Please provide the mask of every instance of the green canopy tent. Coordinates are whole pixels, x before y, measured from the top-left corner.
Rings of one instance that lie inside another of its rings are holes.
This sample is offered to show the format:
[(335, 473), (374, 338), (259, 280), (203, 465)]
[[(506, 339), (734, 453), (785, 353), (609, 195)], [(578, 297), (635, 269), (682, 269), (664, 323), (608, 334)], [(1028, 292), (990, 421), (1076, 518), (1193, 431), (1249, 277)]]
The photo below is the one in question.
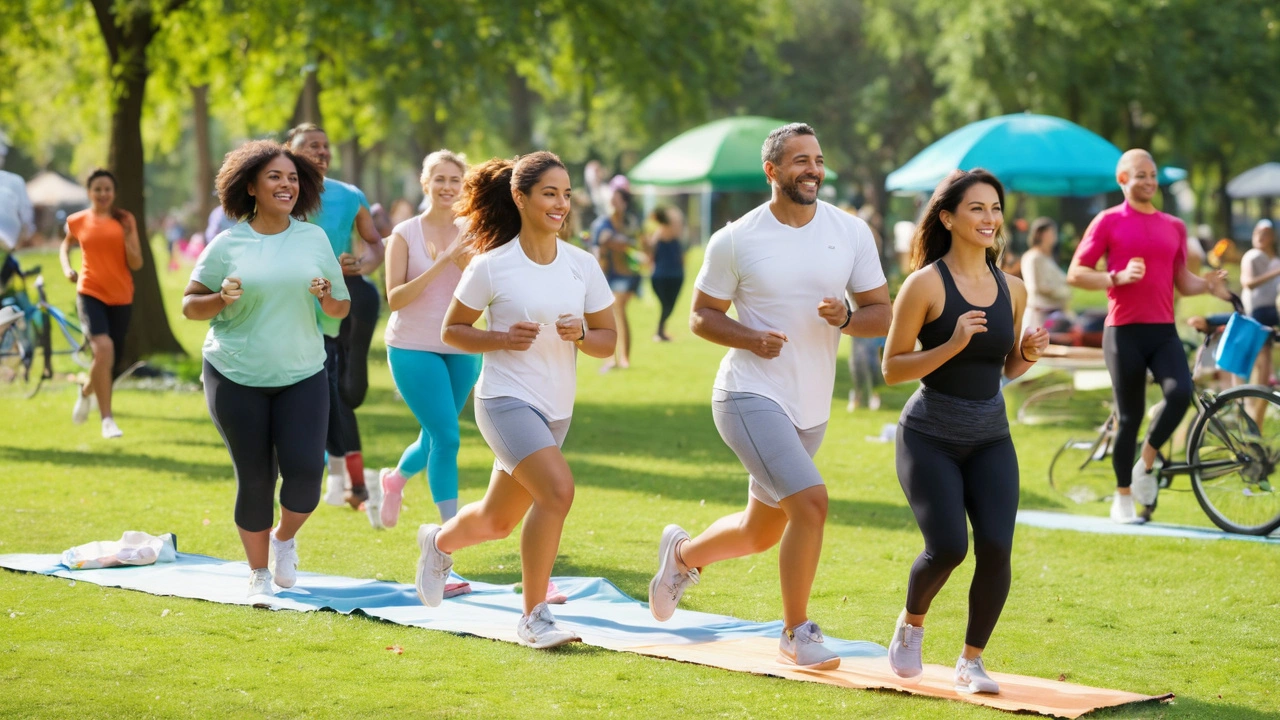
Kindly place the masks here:
[[(770, 132), (789, 123), (780, 119), (756, 116), (743, 116), (722, 119), (689, 130), (668, 141), (642, 160), (627, 175), (633, 186), (642, 186), (658, 194), (702, 194), (701, 213), (704, 240), (708, 235), (711, 224), (711, 197), (713, 193), (756, 191), (768, 191), (768, 182), (762, 166), (761, 148)], [(826, 176), (827, 181), (835, 180), (836, 174), (828, 169)]]

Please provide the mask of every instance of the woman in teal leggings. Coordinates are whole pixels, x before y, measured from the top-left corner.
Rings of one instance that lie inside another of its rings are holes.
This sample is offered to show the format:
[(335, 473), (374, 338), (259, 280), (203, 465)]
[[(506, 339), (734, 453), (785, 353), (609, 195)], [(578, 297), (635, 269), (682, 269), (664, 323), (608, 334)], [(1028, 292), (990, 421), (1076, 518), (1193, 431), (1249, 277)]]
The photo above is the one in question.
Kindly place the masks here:
[(459, 430), (458, 417), (479, 374), (480, 356), (461, 353), (441, 341), (442, 319), (470, 256), (455, 225), (452, 205), (461, 193), (465, 165), (462, 158), (444, 149), (426, 157), (420, 181), (430, 203), (425, 212), (396, 225), (386, 248), (388, 302), (393, 312), (385, 333), (390, 367), (396, 386), (422, 428), (417, 440), (406, 448), (397, 467), (383, 469), (380, 478), (383, 495), (379, 518), (384, 527), (392, 527), (398, 522), (404, 485), (410, 477), (426, 469), (431, 493), (444, 522), (457, 512)]

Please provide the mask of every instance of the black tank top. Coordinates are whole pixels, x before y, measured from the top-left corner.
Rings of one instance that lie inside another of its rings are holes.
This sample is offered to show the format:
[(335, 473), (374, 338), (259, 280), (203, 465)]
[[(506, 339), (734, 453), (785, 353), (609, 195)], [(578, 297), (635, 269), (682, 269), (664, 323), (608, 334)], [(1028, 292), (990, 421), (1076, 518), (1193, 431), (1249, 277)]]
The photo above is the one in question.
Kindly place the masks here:
[(926, 351), (944, 344), (953, 336), (959, 316), (974, 309), (986, 312), (987, 332), (974, 334), (966, 347), (936, 370), (922, 378), (922, 384), (929, 389), (968, 400), (987, 400), (999, 393), (1004, 363), (1015, 342), (1012, 304), (1003, 273), (988, 261), (988, 267), (996, 279), (998, 287), (997, 296), (993, 304), (987, 307), (980, 307), (970, 304), (959, 291), (947, 266), (940, 260), (933, 264), (941, 276), (945, 290), (944, 308), (939, 317), (925, 324), (917, 336)]

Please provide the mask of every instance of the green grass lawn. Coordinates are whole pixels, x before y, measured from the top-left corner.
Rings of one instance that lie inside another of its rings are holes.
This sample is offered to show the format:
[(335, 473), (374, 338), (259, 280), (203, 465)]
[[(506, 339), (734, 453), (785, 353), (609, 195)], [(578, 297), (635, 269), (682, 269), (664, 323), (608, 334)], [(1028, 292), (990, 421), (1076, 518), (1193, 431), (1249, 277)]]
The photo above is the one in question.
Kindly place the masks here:
[[(1004, 713), (952, 702), (783, 681), (578, 646), (552, 653), (330, 613), (277, 613), (117, 590), (55, 578), (2, 572), (0, 576), (0, 717), (642, 717), (1008, 717)], [(986, 655), (991, 669), (1147, 693), (1176, 692), (1175, 702), (1100, 713), (1100, 717), (1280, 718), (1280, 548), (1253, 543), (1102, 536), (1018, 527), (1014, 552), (1012, 593)], [(62, 381), (27, 401), (11, 388), (0, 388), (0, 472), (9, 491), (0, 504), (0, 553), (51, 553), (133, 529), (177, 533), (181, 550), (240, 560), (242, 553), (232, 520), (234, 485), (229, 460), (198, 393), (125, 390), (116, 399), (123, 440), (103, 441), (96, 424), (70, 425), (74, 386)], [(676, 521), (695, 533), (746, 502), (746, 475), (713, 429), (709, 389), (723, 350), (688, 335), (679, 311), (671, 345), (651, 343), (657, 303), (648, 296), (635, 306), (633, 369), (600, 376), (598, 360), (582, 359), (577, 407), (565, 451), (579, 486), (555, 573), (607, 577), (632, 596), (644, 599), (662, 526)], [(886, 643), (904, 598), (908, 567), (923, 543), (895, 478), (892, 445), (866, 441), (895, 419), (910, 388), (889, 388), (883, 410), (846, 413), (845, 346), (825, 444), (817, 459), (831, 491), (830, 517), (810, 614), (830, 636)], [(321, 505), (298, 538), (303, 570), (412, 583), (416, 525), (436, 516), (425, 482), (416, 477), (407, 488), (402, 522), (396, 529), (374, 533), (362, 514)], [(776, 550), (709, 568), (681, 607), (757, 620), (780, 618)], [(394, 399), (380, 338), (371, 359), (372, 391), (359, 413), (368, 466), (392, 465), (417, 429), (407, 409)], [(1087, 431), (1100, 404), (1073, 426), (1014, 426), (1022, 469), (1022, 507), (1105, 514), (1105, 506), (1073, 506), (1047, 489), (1046, 469), (1053, 452), (1068, 436)], [(952, 665), (962, 643), (971, 558), (933, 604), (925, 661)], [(457, 553), (455, 570), (470, 578), (507, 584), (519, 580), (517, 536)], [(460, 459), (463, 503), (482, 496), (492, 460), (467, 408)], [(197, 352), (206, 325), (182, 320), (176, 309), (186, 274), (161, 271), (174, 328), (189, 351)], [(1188, 491), (1162, 496), (1160, 520), (1209, 525)], [(54, 302), (68, 309), (71, 287), (50, 272)], [(55, 269), (55, 257), (23, 257)]]

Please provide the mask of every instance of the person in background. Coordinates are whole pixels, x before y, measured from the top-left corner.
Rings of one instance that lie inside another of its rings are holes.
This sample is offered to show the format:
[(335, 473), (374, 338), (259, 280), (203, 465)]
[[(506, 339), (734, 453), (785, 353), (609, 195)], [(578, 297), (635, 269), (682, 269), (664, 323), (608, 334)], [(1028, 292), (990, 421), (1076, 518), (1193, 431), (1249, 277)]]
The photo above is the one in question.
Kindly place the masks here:
[(632, 199), (625, 176), (616, 176), (611, 182), (610, 213), (597, 218), (591, 228), (592, 244), (599, 249), (599, 260), (615, 299), (613, 306), (618, 333), (617, 349), (613, 359), (602, 366), (601, 371), (607, 371), (614, 368), (625, 369), (630, 368), (631, 335), (627, 313), (628, 301), (639, 294), (641, 277), (632, 257), (640, 232), (639, 221), (632, 212)]
[[(24, 180), (17, 174), (0, 169), (0, 255), (6, 256), (9, 252), (20, 247), (25, 240), (36, 232), (33, 206), (27, 193)], [(3, 168), (8, 149), (0, 135), (0, 168)]]
[[(329, 474), (325, 503), (337, 506), (346, 503), (354, 509), (364, 508), (372, 525), (379, 526), (380, 489), (375, 474), (365, 471), (358, 423), (354, 412), (363, 402), (368, 386), (368, 355), (379, 311), (379, 291), (364, 276), (370, 274), (383, 262), (385, 249), (382, 239), (375, 226), (367, 199), (358, 187), (327, 177), (331, 154), (327, 132), (313, 124), (305, 123), (290, 130), (285, 141), (292, 151), (310, 160), (324, 176), (324, 190), (319, 207), (308, 220), (324, 229), (344, 273), (344, 280), (351, 298), (351, 311), (341, 320), (319, 312), (318, 317), (324, 335), (331, 392), (328, 442)], [(359, 248), (352, 244), (353, 230), (364, 241)]]
[[(1280, 295), (1280, 260), (1277, 256), (1275, 228), (1270, 220), (1264, 218), (1255, 225), (1251, 240), (1252, 247), (1244, 255), (1241, 261), (1242, 300), (1246, 314), (1267, 328), (1275, 328), (1280, 325), (1280, 314), (1277, 310), (1277, 300)], [(1268, 338), (1256, 360), (1251, 382), (1265, 386), (1271, 384), (1273, 342)], [(1267, 403), (1260, 401), (1249, 401), (1250, 412), (1259, 427), (1263, 425)]]
[(1032, 222), (1028, 236), (1028, 248), (1021, 258), (1021, 277), (1026, 285), (1028, 302), (1024, 325), (1029, 328), (1045, 327), (1048, 316), (1054, 312), (1067, 310), (1072, 292), (1065, 272), (1056, 264), (1054, 250), (1058, 240), (1058, 230), (1055, 222), (1051, 218), (1039, 217)]
[[(301, 220), (321, 202), (322, 174), (308, 162), (272, 140), (251, 141), (228, 154), (217, 176), (218, 194), (227, 216), (241, 221), (212, 239), (196, 263), (183, 296), (182, 314), (190, 320), (210, 321), (204, 345), (202, 376), (209, 413), (231, 456), (237, 484), (234, 518), (250, 569), (248, 596), (255, 605), (269, 605), (273, 584), (290, 589), (297, 581), (298, 554), (295, 536), (319, 502), (329, 395), (326, 376), (323, 337), (315, 321), (315, 301), (327, 316), (341, 318), (351, 306), (342, 272), (323, 231)], [(280, 519), (273, 529), (276, 480), (280, 478)]]
[[(60, 258), (63, 271), (68, 280), (77, 284), (77, 307), (93, 353), (89, 382), (81, 387), (72, 414), (73, 423), (80, 424), (86, 422), (95, 399), (101, 415), (102, 436), (109, 439), (121, 437), (123, 433), (114, 421), (112, 403), (112, 386), (119, 354), (123, 349), (131, 317), (134, 288), (132, 272), (142, 269), (144, 261), (136, 221), (132, 214), (115, 206), (117, 184), (114, 174), (99, 168), (91, 173), (86, 184), (90, 195), (91, 207), (70, 216), (67, 221), (67, 234), (60, 247)], [(72, 266), (70, 252), (75, 245), (81, 248), (81, 269), (78, 273)]]
[(658, 226), (648, 238), (647, 249), (653, 261), (652, 288), (661, 305), (660, 315), (654, 341), (665, 342), (671, 341), (665, 330), (666, 323), (672, 313), (684, 282), (684, 247), (683, 243), (684, 225), (682, 212), (672, 206), (662, 206), (655, 209), (650, 218)]

